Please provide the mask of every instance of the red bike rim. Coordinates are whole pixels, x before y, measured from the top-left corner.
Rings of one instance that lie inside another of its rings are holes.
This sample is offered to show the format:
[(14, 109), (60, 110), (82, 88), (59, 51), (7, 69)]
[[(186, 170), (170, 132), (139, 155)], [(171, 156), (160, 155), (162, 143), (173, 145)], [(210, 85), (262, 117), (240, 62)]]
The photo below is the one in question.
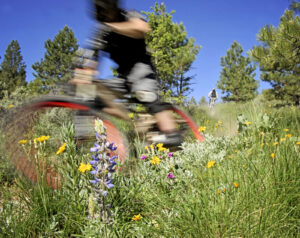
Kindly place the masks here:
[(200, 132), (199, 132), (197, 124), (185, 113), (182, 111), (176, 108), (172, 107), (171, 110), (172, 111), (180, 116), (181, 116), (181, 118), (185, 120), (186, 124), (188, 125), (196, 139), (201, 142), (205, 139), (204, 138)]

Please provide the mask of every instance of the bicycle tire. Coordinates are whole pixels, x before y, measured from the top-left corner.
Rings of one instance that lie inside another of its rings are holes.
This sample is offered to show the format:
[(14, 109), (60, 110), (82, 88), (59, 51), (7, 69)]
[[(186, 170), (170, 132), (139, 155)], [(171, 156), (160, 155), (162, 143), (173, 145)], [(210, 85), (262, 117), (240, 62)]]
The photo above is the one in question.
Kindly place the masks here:
[[(9, 156), (12, 163), (15, 166), (16, 170), (30, 180), (31, 182), (36, 183), (39, 177), (36, 171), (36, 166), (41, 166), (41, 164), (36, 164), (29, 160), (22, 147), (18, 142), (26, 137), (31, 133), (36, 123), (49, 109), (58, 108), (68, 111), (68, 112), (81, 111), (87, 112), (91, 115), (102, 120), (106, 128), (107, 139), (110, 143), (113, 142), (117, 146), (117, 150), (114, 153), (120, 156), (121, 163), (125, 162), (129, 153), (128, 144), (125, 136), (120, 131), (117, 126), (108, 119), (105, 114), (93, 109), (89, 104), (79, 101), (74, 101), (74, 99), (70, 97), (57, 97), (53, 98), (49, 97), (43, 97), (21, 106), (13, 112), (10, 116), (6, 118), (7, 120), (4, 130), (5, 138), (5, 145), (6, 151)], [(61, 177), (55, 169), (51, 168), (46, 168), (47, 173), (45, 177), (48, 185), (55, 189), (59, 188), (61, 184)], [(34, 151), (30, 147), (30, 157), (34, 156)], [(95, 141), (95, 136), (92, 140)]]

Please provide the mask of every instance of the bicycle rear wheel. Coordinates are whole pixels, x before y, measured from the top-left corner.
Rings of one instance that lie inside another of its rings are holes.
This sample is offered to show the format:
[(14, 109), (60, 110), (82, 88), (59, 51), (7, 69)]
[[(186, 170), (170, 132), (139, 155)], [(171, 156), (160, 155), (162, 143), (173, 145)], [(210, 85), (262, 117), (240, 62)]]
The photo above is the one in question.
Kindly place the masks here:
[[(119, 130), (115, 124), (111, 122), (105, 114), (94, 110), (88, 105), (80, 101), (76, 102), (70, 97), (52, 98), (46, 97), (31, 102), (16, 109), (11, 115), (7, 116), (4, 128), (5, 140), (5, 147), (8, 155), (16, 170), (33, 182), (36, 183), (40, 177), (38, 172), (38, 168), (42, 167), (45, 172), (44, 176), (49, 186), (55, 189), (60, 187), (61, 183), (61, 177), (55, 168), (57, 157), (55, 153), (58, 147), (63, 143), (58, 135), (64, 123), (68, 122), (73, 123), (74, 115), (79, 112), (89, 116), (90, 124), (93, 128), (93, 120), (97, 118), (101, 119), (106, 129), (107, 138), (108, 142), (113, 143), (118, 147), (114, 153), (120, 157), (121, 163), (124, 163), (128, 156), (129, 152), (127, 140)], [(36, 160), (38, 153), (32, 142), (34, 138), (42, 140), (46, 138), (50, 138), (49, 149), (47, 146), (46, 150), (52, 152), (50, 156), (50, 163)], [(95, 142), (95, 132), (91, 132), (89, 136), (84, 139), (82, 146), (88, 146), (89, 143)], [(21, 143), (29, 139), (32, 143), (27, 148), (26, 153)]]

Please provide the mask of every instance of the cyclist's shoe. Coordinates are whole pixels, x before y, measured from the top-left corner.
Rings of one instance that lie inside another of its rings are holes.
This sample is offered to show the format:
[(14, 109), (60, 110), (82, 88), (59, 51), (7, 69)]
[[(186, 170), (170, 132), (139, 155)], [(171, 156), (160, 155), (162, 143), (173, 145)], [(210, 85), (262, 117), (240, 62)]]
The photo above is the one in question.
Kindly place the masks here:
[(183, 141), (183, 139), (182, 135), (178, 132), (173, 132), (175, 133), (169, 133), (167, 134), (165, 133), (154, 136), (151, 139), (152, 143), (161, 143), (166, 147), (176, 147), (181, 145)]

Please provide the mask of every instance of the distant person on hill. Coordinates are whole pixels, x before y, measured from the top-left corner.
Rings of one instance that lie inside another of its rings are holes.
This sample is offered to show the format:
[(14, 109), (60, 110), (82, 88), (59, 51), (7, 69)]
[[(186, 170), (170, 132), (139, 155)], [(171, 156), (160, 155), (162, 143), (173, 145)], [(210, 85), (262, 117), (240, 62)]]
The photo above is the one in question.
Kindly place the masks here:
[(214, 87), (209, 93), (208, 95), (209, 101), (209, 108), (212, 109), (214, 105), (216, 100), (218, 99), (218, 95)]

